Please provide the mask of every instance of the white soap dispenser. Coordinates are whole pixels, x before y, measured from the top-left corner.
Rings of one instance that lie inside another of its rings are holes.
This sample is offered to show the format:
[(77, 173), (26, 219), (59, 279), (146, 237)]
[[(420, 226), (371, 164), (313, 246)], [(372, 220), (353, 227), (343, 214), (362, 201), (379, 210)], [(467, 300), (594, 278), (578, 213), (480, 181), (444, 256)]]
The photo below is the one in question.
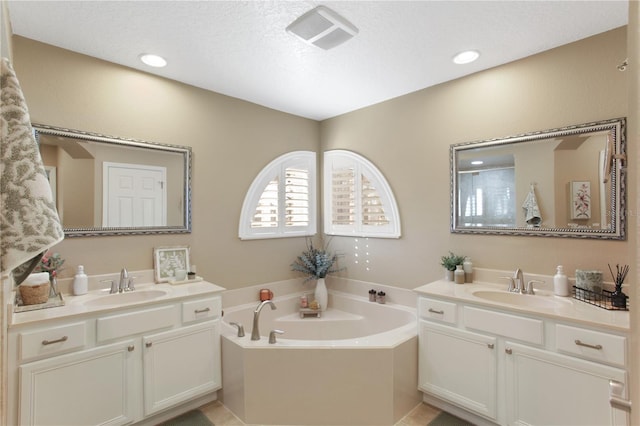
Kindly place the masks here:
[(567, 276), (565, 274), (562, 265), (558, 265), (556, 274), (554, 277), (554, 293), (559, 296), (570, 296), (570, 289)]
[(78, 295), (82, 295), (88, 293), (88, 278), (84, 271), (83, 265), (79, 265), (77, 268), (77, 272), (74, 278), (73, 285), (73, 294), (77, 296)]

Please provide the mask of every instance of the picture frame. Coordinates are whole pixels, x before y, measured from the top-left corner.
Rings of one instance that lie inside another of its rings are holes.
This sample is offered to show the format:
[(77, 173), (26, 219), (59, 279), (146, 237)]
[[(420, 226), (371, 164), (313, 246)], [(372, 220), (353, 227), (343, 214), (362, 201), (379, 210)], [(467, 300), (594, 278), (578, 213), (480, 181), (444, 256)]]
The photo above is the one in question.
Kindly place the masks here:
[(190, 269), (190, 250), (189, 246), (165, 246), (154, 248), (154, 274), (156, 283), (168, 282), (175, 279), (175, 270), (183, 269), (188, 272)]
[(570, 207), (571, 217), (572, 220), (581, 219), (591, 219), (591, 190), (589, 181), (572, 181), (570, 184), (570, 196), (571, 203)]

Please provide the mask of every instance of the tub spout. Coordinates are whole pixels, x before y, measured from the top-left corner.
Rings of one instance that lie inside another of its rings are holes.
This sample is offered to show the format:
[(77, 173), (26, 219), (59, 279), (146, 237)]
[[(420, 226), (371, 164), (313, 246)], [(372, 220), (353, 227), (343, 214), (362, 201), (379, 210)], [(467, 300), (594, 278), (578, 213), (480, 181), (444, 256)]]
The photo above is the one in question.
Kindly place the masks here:
[(262, 301), (254, 311), (253, 324), (251, 338), (251, 340), (260, 340), (259, 323), (259, 319), (260, 313), (263, 307), (267, 304), (269, 304), (272, 310), (276, 309), (275, 304), (270, 300)]

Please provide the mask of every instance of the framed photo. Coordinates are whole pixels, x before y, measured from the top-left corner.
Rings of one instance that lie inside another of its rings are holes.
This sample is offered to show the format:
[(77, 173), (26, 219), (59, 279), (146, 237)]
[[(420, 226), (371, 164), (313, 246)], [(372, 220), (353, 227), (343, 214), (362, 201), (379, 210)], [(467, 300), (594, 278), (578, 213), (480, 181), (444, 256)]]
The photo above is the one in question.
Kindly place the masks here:
[(190, 268), (190, 263), (189, 246), (174, 246), (172, 247), (160, 247), (154, 248), (154, 265), (155, 279), (156, 283), (166, 282), (175, 279), (175, 271), (181, 269), (188, 272)]
[(571, 215), (571, 219), (591, 219), (591, 200), (590, 181), (572, 181), (570, 184), (571, 204), (570, 209)]

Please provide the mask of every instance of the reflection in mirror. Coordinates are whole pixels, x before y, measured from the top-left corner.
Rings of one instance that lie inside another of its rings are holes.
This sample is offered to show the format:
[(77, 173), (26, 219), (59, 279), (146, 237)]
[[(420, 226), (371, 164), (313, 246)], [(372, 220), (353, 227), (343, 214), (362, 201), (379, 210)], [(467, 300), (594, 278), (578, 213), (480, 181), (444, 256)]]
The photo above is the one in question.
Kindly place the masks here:
[(191, 229), (190, 202), (191, 147), (161, 144), (137, 140), (112, 137), (86, 132), (34, 124), (45, 169), (49, 178), (59, 214), (67, 237), (85, 236), (169, 233), (188, 233)]
[(537, 132), (506, 138), (456, 144), (451, 146), (451, 231), (455, 233), (473, 233), (573, 237), (580, 238), (625, 239), (625, 198), (626, 194), (625, 181), (625, 119), (621, 118)]

